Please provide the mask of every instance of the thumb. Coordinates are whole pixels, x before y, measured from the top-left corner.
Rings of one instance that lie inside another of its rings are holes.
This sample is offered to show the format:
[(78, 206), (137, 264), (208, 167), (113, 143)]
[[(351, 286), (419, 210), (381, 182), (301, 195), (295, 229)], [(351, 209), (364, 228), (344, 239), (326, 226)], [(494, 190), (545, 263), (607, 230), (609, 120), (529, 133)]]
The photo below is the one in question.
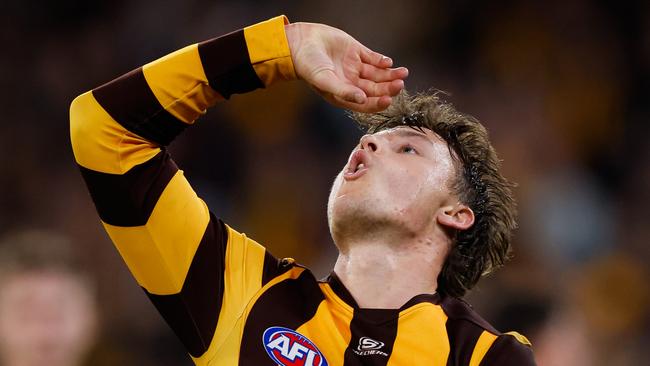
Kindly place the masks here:
[(343, 100), (354, 103), (361, 104), (365, 103), (367, 99), (365, 92), (360, 88), (341, 80), (332, 70), (322, 70), (315, 75), (313, 81), (313, 86), (322, 91), (333, 95)]

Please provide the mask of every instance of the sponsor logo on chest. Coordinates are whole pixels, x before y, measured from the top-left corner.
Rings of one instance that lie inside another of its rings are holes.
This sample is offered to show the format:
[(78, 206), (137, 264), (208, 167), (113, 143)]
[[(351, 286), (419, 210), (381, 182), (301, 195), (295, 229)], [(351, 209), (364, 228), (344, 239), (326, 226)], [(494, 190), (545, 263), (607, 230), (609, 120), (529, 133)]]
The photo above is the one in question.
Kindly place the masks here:
[(354, 353), (361, 356), (379, 355), (384, 356), (388, 356), (388, 354), (380, 349), (384, 348), (384, 343), (373, 339), (368, 337), (362, 337), (359, 339), (359, 343), (356, 349), (353, 349)]
[(278, 365), (285, 366), (328, 366), (326, 359), (314, 343), (301, 334), (291, 329), (275, 326), (267, 328), (263, 334), (262, 341), (266, 351), (270, 358), (275, 361)]

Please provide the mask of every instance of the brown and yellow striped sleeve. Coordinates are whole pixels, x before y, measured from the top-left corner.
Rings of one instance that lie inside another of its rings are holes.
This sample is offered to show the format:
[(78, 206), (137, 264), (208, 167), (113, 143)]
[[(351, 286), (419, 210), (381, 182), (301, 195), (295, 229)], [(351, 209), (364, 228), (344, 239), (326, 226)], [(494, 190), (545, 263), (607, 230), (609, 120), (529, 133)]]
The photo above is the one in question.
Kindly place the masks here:
[(246, 303), (275, 273), (279, 264), (262, 246), (232, 229), (210, 213), (166, 151), (165, 146), (213, 105), (235, 93), (243, 93), (296, 77), (284, 29), (287, 19), (281, 16), (229, 34), (183, 48), (77, 97), (70, 108), (71, 138), (74, 155), (98, 212), (103, 225), (135, 278), (199, 364), (209, 349), (217, 348), (242, 312)]

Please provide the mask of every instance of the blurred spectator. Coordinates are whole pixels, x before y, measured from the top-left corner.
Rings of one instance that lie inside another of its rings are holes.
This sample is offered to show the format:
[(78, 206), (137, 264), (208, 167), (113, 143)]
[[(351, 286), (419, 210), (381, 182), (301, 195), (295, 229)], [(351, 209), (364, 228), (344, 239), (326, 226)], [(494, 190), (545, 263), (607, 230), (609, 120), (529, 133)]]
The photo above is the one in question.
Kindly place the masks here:
[(4, 237), (0, 242), (0, 363), (4, 366), (80, 366), (94, 342), (97, 324), (94, 284), (76, 261), (69, 242), (64, 238), (52, 233), (35, 231), (26, 231)]

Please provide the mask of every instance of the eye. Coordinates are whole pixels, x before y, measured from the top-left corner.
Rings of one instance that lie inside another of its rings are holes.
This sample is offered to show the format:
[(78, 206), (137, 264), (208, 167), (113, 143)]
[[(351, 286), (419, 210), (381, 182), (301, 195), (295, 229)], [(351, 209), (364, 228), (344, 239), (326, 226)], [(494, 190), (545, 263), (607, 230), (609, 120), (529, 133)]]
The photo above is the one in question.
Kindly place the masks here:
[(413, 146), (409, 145), (405, 145), (400, 148), (400, 152), (410, 154), (418, 154), (418, 152)]

